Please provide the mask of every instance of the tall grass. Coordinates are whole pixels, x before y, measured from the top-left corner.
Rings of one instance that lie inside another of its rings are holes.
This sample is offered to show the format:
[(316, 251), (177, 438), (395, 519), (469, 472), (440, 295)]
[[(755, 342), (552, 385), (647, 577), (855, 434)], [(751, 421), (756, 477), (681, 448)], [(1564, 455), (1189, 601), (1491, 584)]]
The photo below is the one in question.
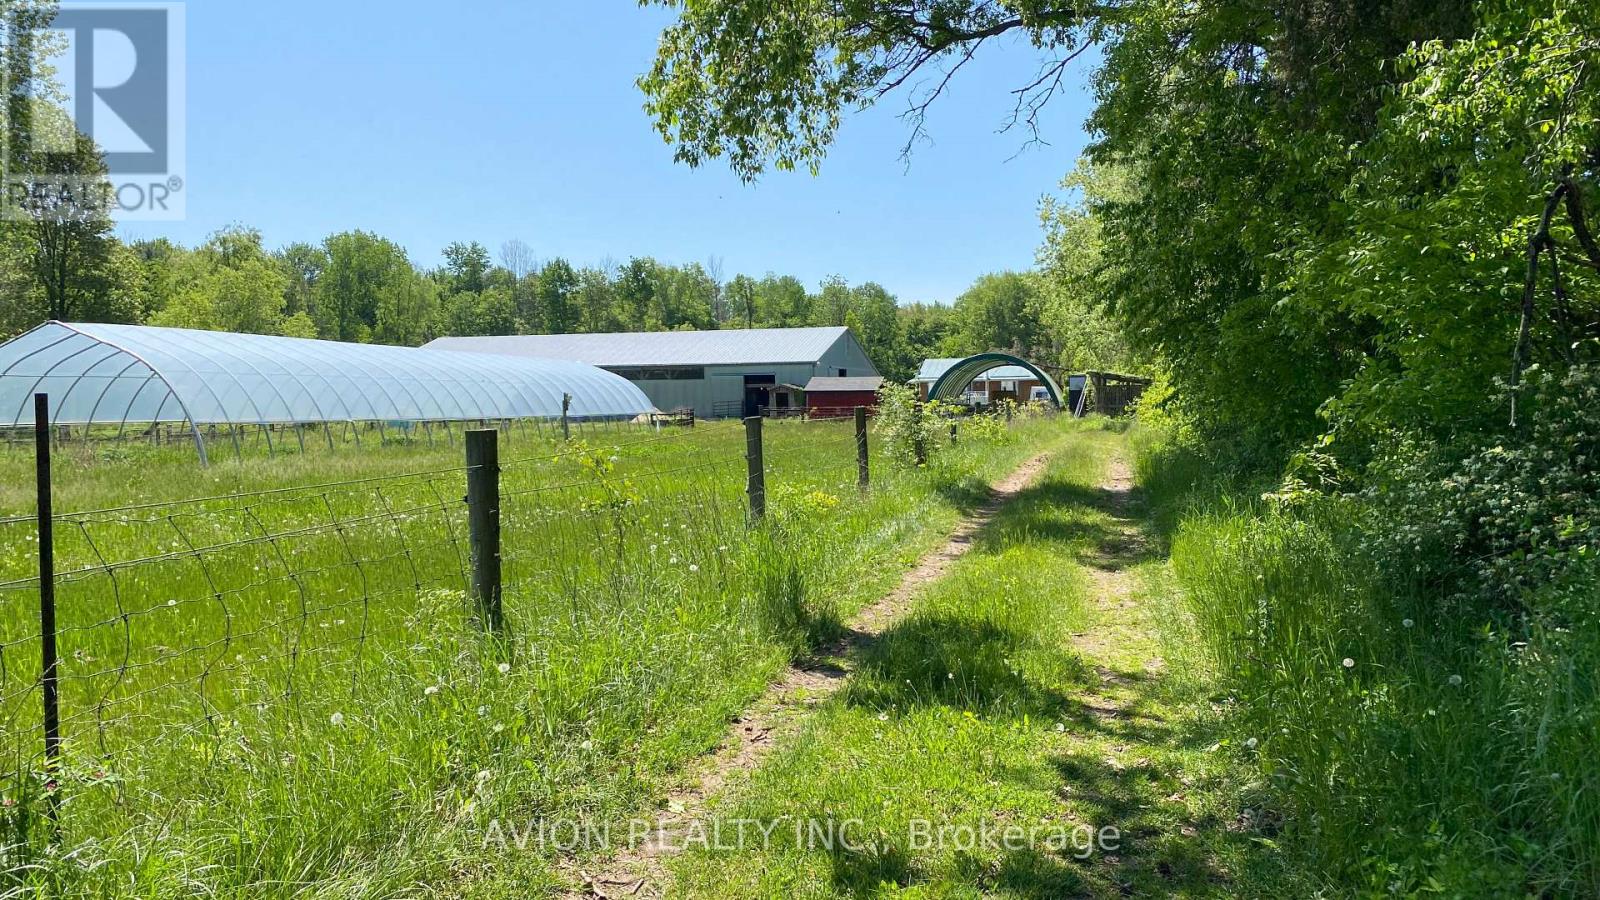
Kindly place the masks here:
[[(0, 596), (0, 642), (8, 642), (3, 749), (17, 776), (5, 783), (3, 885), (67, 896), (385, 896), (472, 884), (478, 892), (523, 896), (554, 879), (549, 853), (500, 855), (484, 841), (490, 822), (613, 821), (641, 807), (672, 768), (715, 743), (728, 722), (790, 658), (884, 588), (898, 562), (915, 554), (993, 479), (1054, 433), (1052, 423), (1026, 422), (994, 441), (965, 441), (925, 470), (900, 469), (878, 455), (871, 492), (857, 493), (853, 437), (847, 424), (777, 423), (767, 429), (769, 521), (753, 530), (744, 512), (743, 430), (718, 424), (673, 437), (602, 430), (581, 434), (583, 453), (535, 438), (503, 449), (502, 509), (509, 647), (480, 640), (462, 586), (460, 479), (455, 450), (414, 445), (223, 463), (202, 471), (175, 449), (140, 450), (138, 460), (70, 459), (58, 469), (58, 509), (78, 510), (215, 495), (204, 503), (92, 516), (61, 534), (61, 569), (160, 555), (160, 562), (63, 586), (67, 771), (58, 773), (62, 843), (50, 848), (40, 816), (36, 694), (9, 690), (35, 678), (37, 613), (26, 589)], [(25, 522), (0, 529), (0, 578), (24, 577), (34, 555)], [(182, 551), (261, 534), (292, 535), (201, 556)], [(436, 472), (339, 488), (313, 487), (333, 480)], [(246, 504), (228, 492), (249, 487), (283, 491)], [(25, 514), (32, 500), (13, 488), (4, 508)], [(304, 533), (310, 523), (358, 523)], [(19, 471), (27, 460), (6, 458), (0, 468)]]
[[(1185, 498), (1182, 483), (1206, 482), (1195, 456), (1148, 437), (1139, 474), (1174, 524), (1170, 558), (1185, 610), (1172, 643), (1195, 646), (1223, 694), (1230, 748), (1259, 767), (1267, 809), (1254, 824), (1267, 838), (1304, 853), (1334, 890), (1402, 894), (1595, 896), (1600, 886), (1600, 624), (1595, 616), (1554, 629), (1441, 597), (1443, 591), (1381, 565), (1370, 547), (1374, 528), (1405, 528), (1406, 522), (1377, 522), (1359, 498), (1320, 498), (1286, 508), (1252, 500), (1226, 500), (1214, 481)], [(1600, 584), (1600, 573), (1590, 567), (1588, 584)]]

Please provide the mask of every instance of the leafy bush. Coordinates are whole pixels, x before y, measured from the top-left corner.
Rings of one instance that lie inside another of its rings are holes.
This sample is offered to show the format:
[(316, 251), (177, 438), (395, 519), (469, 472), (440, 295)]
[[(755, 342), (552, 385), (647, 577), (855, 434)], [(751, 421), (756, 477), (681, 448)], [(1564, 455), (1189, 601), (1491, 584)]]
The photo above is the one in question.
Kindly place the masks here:
[(1561, 376), (1539, 371), (1529, 381), (1533, 412), (1527, 435), (1509, 435), (1497, 444), (1469, 452), (1425, 446), (1413, 440), (1399, 441), (1374, 469), (1375, 481), (1364, 491), (1373, 511), (1372, 535), (1388, 566), (1405, 566), (1457, 604), (1483, 597), (1499, 611), (1553, 616), (1553, 625), (1566, 626), (1597, 613), (1592, 583), (1579, 590), (1561, 589), (1574, 571), (1588, 571), (1600, 550), (1600, 366), (1579, 366)]
[(1310, 450), (1272, 502), (1220, 500), (1191, 483), (1216, 486), (1220, 480), (1193, 445), (1150, 431), (1137, 432), (1139, 475), (1165, 520), (1190, 504), (1171, 548), (1184, 614), (1167, 624), (1174, 653), (1193, 652), (1227, 698), (1220, 708), (1232, 736), (1221, 746), (1259, 769), (1269, 808), (1259, 821), (1274, 843), (1306, 853), (1331, 883), (1371, 893), (1442, 893), (1460, 896), (1593, 895), (1600, 890), (1600, 772), (1593, 764), (1593, 748), (1600, 744), (1600, 561), (1595, 554), (1594, 403), (1591, 374), (1576, 372), (1562, 378), (1536, 378), (1532, 421), (1520, 444), (1454, 452), (1398, 442), (1359, 493), (1334, 493), (1348, 474)]
[(1005, 419), (997, 415), (974, 415), (959, 422), (959, 433), (968, 439), (978, 440), (994, 443), (1000, 443), (1012, 439)]
[(891, 460), (901, 466), (924, 466), (941, 446), (940, 433), (945, 427), (938, 402), (923, 403), (919, 401), (916, 391), (909, 386), (887, 383), (880, 389), (875, 429), (885, 443)]

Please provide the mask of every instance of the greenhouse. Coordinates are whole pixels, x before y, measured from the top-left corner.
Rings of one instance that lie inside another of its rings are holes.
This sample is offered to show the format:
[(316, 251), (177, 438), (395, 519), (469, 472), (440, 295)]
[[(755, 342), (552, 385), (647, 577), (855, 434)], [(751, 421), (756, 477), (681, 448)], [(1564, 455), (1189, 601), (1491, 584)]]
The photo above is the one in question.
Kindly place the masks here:
[(0, 427), (34, 426), (33, 394), (49, 394), (52, 426), (114, 429), (116, 437), (179, 425), (206, 462), (206, 438), (227, 435), (237, 453), (240, 427), (256, 425), (271, 447), (273, 431), (291, 431), (303, 447), (308, 426), (318, 426), (332, 446), (332, 425), (374, 424), (406, 431), (439, 423), (498, 423), (566, 417), (581, 421), (631, 419), (654, 410), (646, 395), (623, 378), (584, 363), (282, 337), (141, 326), (49, 322), (0, 345)]

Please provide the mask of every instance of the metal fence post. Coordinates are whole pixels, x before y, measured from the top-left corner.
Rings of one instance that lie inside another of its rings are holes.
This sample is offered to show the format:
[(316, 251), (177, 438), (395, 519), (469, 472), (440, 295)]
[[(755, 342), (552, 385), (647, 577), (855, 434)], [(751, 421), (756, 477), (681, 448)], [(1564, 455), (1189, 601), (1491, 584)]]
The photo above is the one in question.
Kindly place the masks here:
[[(61, 748), (53, 546), (53, 519), (51, 463), (52, 436), (49, 422), (50, 412), (48, 394), (38, 392), (35, 396), (36, 475), (41, 654), (41, 674), (44, 744), (46, 768), (50, 780), (55, 780), (59, 771)], [(58, 817), (59, 793), (51, 791), (46, 812), (53, 822)]]
[(747, 467), (748, 471), (747, 490), (750, 511), (754, 521), (762, 521), (766, 512), (762, 434), (763, 419), (758, 416), (744, 419), (747, 442)]
[(572, 396), (564, 392), (562, 402), (561, 426), (564, 441), (570, 441), (569, 412), (572, 400)]
[(858, 470), (858, 485), (861, 490), (868, 490), (870, 483), (870, 462), (868, 442), (867, 415), (867, 409), (862, 406), (857, 406), (854, 411)]
[(472, 566), (472, 591), (484, 630), (502, 636), (505, 631), (502, 601), (502, 589), (499, 474), (497, 430), (473, 430), (466, 433), (467, 499)]
[(958, 443), (958, 423), (952, 422), (949, 426), (949, 434), (950, 442), (953, 446)]

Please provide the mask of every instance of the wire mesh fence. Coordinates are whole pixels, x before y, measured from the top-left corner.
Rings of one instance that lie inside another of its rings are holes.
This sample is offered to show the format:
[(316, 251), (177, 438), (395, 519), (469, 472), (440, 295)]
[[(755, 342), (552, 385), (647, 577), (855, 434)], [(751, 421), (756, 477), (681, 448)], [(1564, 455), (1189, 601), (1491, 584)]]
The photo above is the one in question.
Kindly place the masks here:
[[(419, 635), (451, 635), (447, 650), (492, 668), (509, 645), (476, 639), (485, 624), (472, 598), (476, 555), (496, 553), (503, 567), (507, 629), (523, 636), (517, 652), (614, 639), (649, 620), (669, 628), (687, 584), (715, 593), (737, 563), (735, 548), (749, 536), (751, 469), (746, 447), (730, 428), (647, 430), (574, 428), (569, 436), (499, 458), (494, 506), (502, 537), (495, 547), (473, 546), (466, 488), (476, 469), (468, 465), (52, 514), (55, 663), (51, 671), (40, 616), (45, 583), (38, 572), (38, 522), (34, 516), (0, 517), (0, 659), (0, 792), (8, 805), (37, 803), (59, 813), (61, 829), (160, 813), (197, 795), (194, 785), (232, 766), (295, 765), (302, 754), (316, 753), (318, 731), (338, 726), (383, 686), (369, 675), (403, 666), (408, 655), (442, 650), (419, 644)], [(846, 514), (858, 488), (858, 435), (850, 421), (772, 427), (759, 450), (774, 517), (795, 522), (820, 509)], [(56, 690), (60, 758), (48, 755), (46, 684)]]

